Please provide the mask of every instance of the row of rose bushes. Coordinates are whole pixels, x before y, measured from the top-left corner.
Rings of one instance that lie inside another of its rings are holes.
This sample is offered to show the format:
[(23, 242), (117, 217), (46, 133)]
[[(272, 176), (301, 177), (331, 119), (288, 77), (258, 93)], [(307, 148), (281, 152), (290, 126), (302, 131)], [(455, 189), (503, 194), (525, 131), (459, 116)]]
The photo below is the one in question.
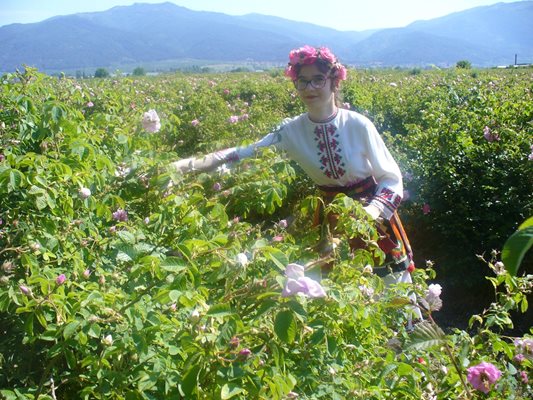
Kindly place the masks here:
[[(384, 289), (382, 280), (371, 273), (377, 249), (350, 254), (346, 237), (330, 244), (337, 267), (322, 281), (316, 261), (321, 228), (312, 226), (312, 215), (318, 201), (311, 185), (297, 167), (269, 148), (260, 157), (204, 175), (178, 176), (165, 167), (173, 159), (252, 140), (275, 126), (281, 118), (303, 111), (290, 85), (280, 77), (263, 75), (164, 76), (155, 78), (80, 81), (50, 78), (31, 70), (2, 77), (0, 96), (0, 262), (2, 266), (0, 293), (0, 394), (9, 399), (101, 398), (130, 399), (167, 398), (348, 398), (529, 398), (533, 347), (531, 336), (507, 337), (500, 331), (512, 325), (511, 311), (527, 311), (527, 292), (531, 290), (531, 277), (509, 275), (495, 251), (486, 270), (498, 296), (484, 313), (472, 318), (470, 332), (458, 330), (445, 334), (431, 318), (441, 306), (439, 285), (426, 283), (436, 275), (431, 266), (414, 271), (415, 285)], [(438, 179), (439, 170), (425, 157), (427, 144), (420, 136), (450, 145), (452, 139), (434, 137), (441, 121), (416, 118), (415, 106), (401, 119), (402, 103), (419, 101), (416, 95), (425, 85), (455, 79), (455, 92), (481, 79), (447, 73), (423, 74), (415, 78), (399, 73), (358, 74), (345, 86), (345, 99), (377, 121), (402, 163), (409, 162), (414, 147), (408, 139), (420, 146), (417, 159), (407, 166), (413, 177), (408, 186), (414, 195), (405, 210), (412, 223), (446, 223), (443, 212), (432, 199), (431, 181), (422, 181), (419, 176)], [(496, 143), (511, 149), (518, 172), (528, 174), (527, 127), (508, 138), (496, 131), (502, 141), (466, 141), (478, 133), (477, 128), (454, 140), (481, 149)], [(377, 234), (359, 206), (345, 197), (332, 204), (349, 230), (372, 242)], [(409, 320), (407, 291), (416, 291), (428, 319), (409, 334), (405, 326)], [(438, 89), (425, 97), (432, 110), (448, 106)], [(524, 187), (520, 184), (514, 190), (525, 215)], [(379, 103), (388, 104), (393, 115), (380, 114)], [(527, 86), (527, 76), (523, 76), (519, 87)], [(409, 129), (401, 132), (400, 120)]]

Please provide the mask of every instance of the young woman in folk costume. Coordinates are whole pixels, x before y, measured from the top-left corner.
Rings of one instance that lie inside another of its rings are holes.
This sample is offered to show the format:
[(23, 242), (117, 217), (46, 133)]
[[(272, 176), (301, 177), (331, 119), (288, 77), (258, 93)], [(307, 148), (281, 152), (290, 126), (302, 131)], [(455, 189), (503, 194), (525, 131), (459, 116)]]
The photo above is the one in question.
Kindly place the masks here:
[(285, 73), (293, 82), (300, 98), (307, 108), (307, 112), (293, 118), (286, 119), (273, 131), (254, 144), (244, 147), (235, 147), (212, 153), (203, 157), (183, 159), (171, 164), (178, 172), (207, 171), (226, 163), (253, 156), (259, 147), (273, 146), (285, 151), (289, 158), (294, 159), (317, 185), (326, 203), (332, 200), (339, 192), (364, 202), (364, 209), (376, 221), (382, 239), (378, 243), (386, 255), (385, 265), (374, 268), (374, 272), (383, 277), (386, 283), (411, 282), (410, 273), (414, 268), (409, 242), (396, 212), (402, 198), (403, 186), (401, 173), (397, 164), (371, 121), (359, 113), (338, 107), (336, 103), (336, 97), (341, 81), (346, 79), (346, 69), (328, 48), (306, 46), (291, 51)]

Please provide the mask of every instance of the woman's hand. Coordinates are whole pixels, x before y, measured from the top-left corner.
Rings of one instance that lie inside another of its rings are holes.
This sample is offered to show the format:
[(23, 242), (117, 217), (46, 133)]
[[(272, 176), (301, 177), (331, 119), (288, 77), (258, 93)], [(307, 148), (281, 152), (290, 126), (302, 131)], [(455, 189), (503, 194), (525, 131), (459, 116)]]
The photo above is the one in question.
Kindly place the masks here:
[(194, 158), (185, 158), (187, 159), (182, 159), (171, 163), (170, 166), (172, 169), (181, 174), (185, 174), (190, 172), (194, 170)]
[(375, 220), (380, 216), (381, 212), (376, 206), (370, 204), (368, 205), (363, 207), (366, 212), (370, 215), (373, 220)]

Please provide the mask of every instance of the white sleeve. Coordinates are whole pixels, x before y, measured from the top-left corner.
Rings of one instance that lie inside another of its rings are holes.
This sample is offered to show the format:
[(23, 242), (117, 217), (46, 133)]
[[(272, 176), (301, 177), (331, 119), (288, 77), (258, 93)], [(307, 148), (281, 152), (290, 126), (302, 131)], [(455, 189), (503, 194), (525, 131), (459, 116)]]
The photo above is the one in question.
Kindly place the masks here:
[(243, 147), (234, 147), (221, 150), (198, 157), (194, 157), (180, 160), (171, 164), (172, 168), (179, 172), (184, 173), (195, 171), (211, 171), (225, 163), (234, 162), (253, 156), (258, 148), (270, 146), (282, 147), (282, 138), (283, 123), (272, 132), (268, 134), (258, 141), (250, 145)]
[(396, 162), (390, 153), (374, 125), (368, 120), (367, 127), (367, 156), (372, 168), (372, 173), (377, 183), (376, 191), (370, 203), (379, 209), (382, 217), (389, 219), (397, 208), (402, 200), (403, 190), (403, 184), (401, 172)]
[(273, 131), (254, 143), (244, 147), (233, 147), (213, 153), (217, 155), (216, 157), (223, 162), (232, 162), (237, 161), (254, 156), (257, 150), (263, 147), (274, 146), (277, 148), (283, 148), (282, 136), (283, 124), (282, 124)]

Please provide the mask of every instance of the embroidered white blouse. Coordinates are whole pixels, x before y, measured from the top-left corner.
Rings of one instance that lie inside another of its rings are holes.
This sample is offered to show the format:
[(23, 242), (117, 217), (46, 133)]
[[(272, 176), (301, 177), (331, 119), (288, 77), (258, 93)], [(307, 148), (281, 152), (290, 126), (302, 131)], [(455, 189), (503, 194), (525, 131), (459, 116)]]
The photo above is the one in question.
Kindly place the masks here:
[(379, 209), (382, 217), (389, 219), (400, 203), (403, 191), (402, 177), (399, 168), (373, 124), (369, 119), (356, 112), (339, 108), (337, 113), (329, 120), (317, 122), (311, 120), (307, 113), (284, 120), (278, 128), (255, 143), (246, 147), (235, 147), (213, 153), (218, 162), (236, 161), (253, 155), (258, 148), (272, 145), (286, 152), (288, 157), (296, 161), (318, 186), (344, 187), (353, 185), (371, 176), (377, 181), (376, 192), (370, 203)]

